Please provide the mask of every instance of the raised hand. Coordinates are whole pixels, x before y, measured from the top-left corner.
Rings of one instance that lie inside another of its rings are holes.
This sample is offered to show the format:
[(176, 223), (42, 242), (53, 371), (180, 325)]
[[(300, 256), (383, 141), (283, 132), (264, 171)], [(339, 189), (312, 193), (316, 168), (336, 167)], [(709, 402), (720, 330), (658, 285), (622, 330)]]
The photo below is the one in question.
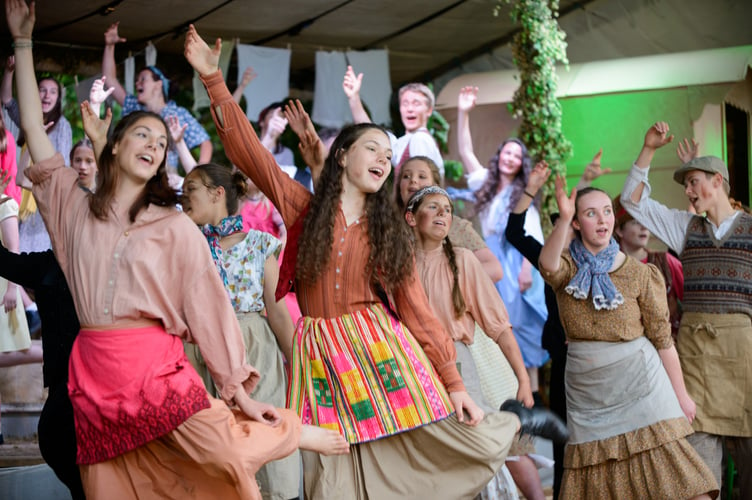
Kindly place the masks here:
[(120, 37), (118, 31), (119, 22), (115, 22), (108, 27), (104, 34), (105, 44), (108, 45), (115, 45), (118, 43), (125, 42), (126, 38)]
[(240, 85), (244, 86), (245, 87), (258, 76), (254, 71), (252, 67), (248, 66), (243, 72)]
[(319, 172), (323, 169), (324, 163), (328, 154), (328, 150), (316, 133), (306, 130), (300, 137), (299, 149), (302, 157), (313, 173), (315, 172)]
[(94, 109), (98, 110), (100, 105), (110, 96), (115, 89), (115, 87), (110, 87), (109, 89), (105, 90), (104, 86), (106, 81), (106, 76), (101, 76), (103, 77), (94, 81), (90, 90), (89, 97), (89, 101), (91, 105), (97, 107)]
[(644, 143), (644, 147), (655, 150), (669, 143), (674, 139), (674, 135), (669, 135), (669, 125), (665, 122), (656, 122), (646, 133)]
[(35, 2), (32, 1), (28, 6), (25, 0), (6, 0), (6, 17), (10, 33), (14, 39), (31, 39), (35, 20)]
[(316, 133), (313, 123), (308, 114), (305, 110), (300, 100), (296, 99), (295, 101), (289, 101), (284, 108), (284, 116), (293, 131), (300, 139), (306, 130)]
[(266, 135), (276, 140), (284, 131), (288, 124), (287, 119), (283, 116), (281, 108), (277, 108), (272, 111), (272, 115), (268, 122), (266, 129)]
[(535, 165), (530, 173), (527, 184), (526, 189), (530, 194), (536, 194), (549, 178), (551, 171), (546, 161), (541, 161)]
[(677, 155), (682, 163), (686, 163), (693, 159), (697, 157), (699, 152), (699, 145), (697, 141), (693, 138), (691, 140), (691, 144), (689, 139), (686, 138), (678, 143), (677, 150)]
[(166, 117), (166, 120), (165, 120), (174, 143), (177, 144), (183, 140), (184, 134), (188, 126), (187, 122), (181, 126), (178, 116), (173, 114)]
[(561, 175), (557, 175), (555, 182), (556, 196), (557, 203), (559, 210), (560, 218), (565, 221), (571, 221), (575, 214), (575, 202), (577, 191), (573, 188), (571, 195), (568, 196), (566, 190), (566, 180)]
[(343, 85), (343, 89), (348, 99), (358, 96), (361, 88), (363, 77), (363, 72), (356, 75), (352, 67), (353, 66), (348, 65), (347, 70), (344, 76)]
[(461, 89), (458, 98), (458, 111), (468, 112), (474, 108), (476, 104), (478, 89), (478, 87), (466, 86)]
[(186, 35), (184, 49), (184, 55), (191, 66), (202, 76), (207, 76), (219, 70), (218, 66), (221, 49), (221, 39), (217, 38), (213, 47), (210, 48), (197, 32), (194, 26), (191, 24)]
[(84, 101), (80, 106), (84, 131), (93, 144), (104, 144), (107, 140), (107, 133), (109, 129), (112, 118), (112, 112), (110, 108), (106, 109), (105, 118), (101, 119), (94, 111), (88, 101)]
[(589, 183), (603, 175), (607, 174), (611, 172), (611, 168), (607, 168), (603, 169), (601, 166), (602, 149), (600, 149), (595, 155), (591, 161), (586, 167), (582, 175), (581, 180), (585, 182)]

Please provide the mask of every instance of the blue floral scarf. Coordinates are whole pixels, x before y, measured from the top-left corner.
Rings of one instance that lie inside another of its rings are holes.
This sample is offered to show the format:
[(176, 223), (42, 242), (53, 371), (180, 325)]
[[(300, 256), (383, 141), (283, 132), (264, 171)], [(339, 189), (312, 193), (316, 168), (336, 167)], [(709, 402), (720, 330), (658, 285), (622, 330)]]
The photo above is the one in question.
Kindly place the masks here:
[(613, 266), (614, 260), (619, 252), (619, 246), (612, 237), (607, 248), (595, 255), (587, 250), (579, 238), (574, 238), (569, 247), (570, 253), (577, 266), (577, 272), (566, 287), (565, 291), (577, 299), (584, 300), (591, 294), (595, 310), (606, 309), (610, 310), (614, 309), (624, 302), (623, 297), (611, 280), (608, 274), (609, 269)]
[(223, 218), (217, 226), (209, 224), (202, 227), (202, 231), (206, 238), (209, 244), (211, 253), (216, 266), (225, 286), (229, 285), (227, 274), (222, 264), (221, 257), (222, 250), (219, 241), (222, 238), (238, 232), (243, 232), (243, 221), (241, 216), (236, 215)]

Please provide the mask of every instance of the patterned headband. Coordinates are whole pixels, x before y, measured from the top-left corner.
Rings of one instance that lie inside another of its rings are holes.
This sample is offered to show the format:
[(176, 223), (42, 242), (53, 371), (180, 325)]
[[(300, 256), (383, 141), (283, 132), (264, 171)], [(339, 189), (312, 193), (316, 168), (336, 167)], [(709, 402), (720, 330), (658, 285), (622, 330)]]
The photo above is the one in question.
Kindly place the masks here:
[(451, 199), (448, 194), (443, 188), (433, 185), (435, 186), (428, 186), (421, 189), (414, 193), (409, 199), (404, 212), (414, 212), (415, 208), (424, 197), (428, 195), (439, 194), (444, 196), (448, 198), (451, 204)]
[(163, 84), (163, 93), (166, 100), (168, 99), (169, 93), (169, 85), (170, 87), (169, 81), (161, 71), (155, 66), (147, 66), (148, 71), (149, 70), (159, 78)]

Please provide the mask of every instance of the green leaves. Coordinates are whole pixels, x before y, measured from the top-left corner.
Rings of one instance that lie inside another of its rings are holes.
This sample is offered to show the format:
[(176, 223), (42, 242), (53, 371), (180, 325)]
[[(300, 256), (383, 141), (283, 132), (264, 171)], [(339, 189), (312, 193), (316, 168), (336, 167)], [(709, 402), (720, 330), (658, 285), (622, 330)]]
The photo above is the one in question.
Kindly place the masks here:
[[(555, 66), (558, 61), (568, 66), (566, 35), (560, 28), (557, 21), (559, 4), (558, 0), (499, 0), (494, 12), (497, 16), (502, 4), (511, 5), (510, 17), (521, 27), (511, 43), (514, 61), (520, 72), (520, 84), (508, 108), (515, 118), (522, 118), (518, 135), (526, 145), (534, 161), (546, 160), (554, 174), (566, 174), (565, 162), (572, 154), (572, 145), (562, 133), (561, 124), (562, 113), (560, 104), (556, 98), (558, 79)], [(547, 223), (549, 214), (557, 210), (554, 194), (554, 180), (557, 175), (552, 175), (543, 189), (542, 223)]]

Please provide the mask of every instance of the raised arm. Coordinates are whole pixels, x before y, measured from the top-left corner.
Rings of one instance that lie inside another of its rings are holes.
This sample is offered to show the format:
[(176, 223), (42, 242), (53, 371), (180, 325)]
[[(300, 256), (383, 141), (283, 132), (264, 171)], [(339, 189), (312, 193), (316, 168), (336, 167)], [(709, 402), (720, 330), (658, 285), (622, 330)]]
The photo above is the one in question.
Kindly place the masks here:
[(88, 101), (84, 101), (80, 106), (84, 131), (92, 143), (95, 158), (98, 162), (107, 141), (107, 134), (112, 118), (111, 108), (107, 108), (104, 119), (100, 119), (99, 115), (95, 114), (94, 110)]
[(465, 169), (466, 173), (470, 174), (483, 167), (474, 153), (469, 122), (469, 113), (475, 106), (478, 89), (477, 87), (463, 87), (460, 92), (458, 98), (457, 133), (459, 154)]
[(15, 68), (19, 107), (21, 115), (21, 126), (24, 132), (32, 160), (36, 163), (54, 156), (56, 152), (54, 147), (47, 135), (43, 120), (43, 115), (34, 68), (31, 37), (35, 20), (34, 3), (27, 6), (25, 0), (6, 0), (6, 14), (9, 30), (14, 40)]
[(353, 118), (354, 124), (365, 123), (370, 123), (371, 120), (364, 107), (360, 98), (360, 90), (363, 78), (363, 72), (356, 75), (352, 67), (348, 65), (347, 71), (344, 76), (343, 85), (343, 89), (347, 97)]
[(241, 81), (236, 88), (232, 95), (235, 102), (239, 104), (242, 97), (244, 93), (245, 89), (257, 75), (254, 71), (252, 67), (248, 66), (244, 71), (242, 76)]
[(8, 104), (12, 99), (12, 90), (13, 82), (12, 82), (15, 66), (15, 60), (13, 54), (6, 59), (5, 70), (3, 76), (2, 83), (0, 87), (0, 99), (3, 105)]
[(601, 176), (611, 172), (611, 168), (607, 168), (603, 169), (601, 166), (602, 148), (601, 148), (586, 167), (575, 188), (578, 191), (590, 186), (593, 181)]
[(109, 96), (114, 92), (115, 88), (111, 87), (107, 90), (104, 89), (106, 80), (106, 76), (102, 76), (102, 78), (95, 80), (92, 84), (89, 95), (89, 103), (94, 114), (98, 117), (100, 116), (101, 106)]
[(185, 171), (186, 175), (196, 167), (197, 163), (184, 140), (184, 134), (189, 124), (180, 125), (179, 118), (175, 115), (171, 115), (166, 118), (167, 124), (177, 152), (180, 161)]
[(291, 100), (284, 108), (284, 115), (287, 120), (290, 127), (296, 134), (300, 140), (299, 149), (303, 157), (311, 171), (313, 179), (313, 185), (315, 186), (322, 171), (328, 151), (318, 135), (311, 119), (300, 101), (296, 99), (293, 103)]
[[(649, 167), (656, 151), (661, 147), (669, 143), (673, 140), (674, 136), (669, 134), (669, 125), (665, 122), (657, 122), (647, 130), (643, 145), (635, 164), (638, 168), (645, 169)], [(636, 203), (640, 201), (644, 187), (644, 183), (640, 183), (637, 187), (631, 194), (631, 200)]]
[(112, 95), (117, 102), (122, 106), (125, 100), (126, 94), (125, 90), (118, 80), (115, 59), (115, 47), (117, 43), (125, 42), (127, 40), (119, 36), (118, 29), (119, 22), (115, 22), (104, 32), (105, 45), (103, 53), (102, 66), (102, 73), (107, 79), (108, 83), (114, 90)]
[(559, 209), (560, 216), (557, 220), (553, 230), (544, 244), (539, 259), (539, 264), (542, 271), (554, 272), (559, 269), (561, 255), (568, 240), (568, 232), (575, 213), (575, 202), (577, 191), (573, 189), (571, 195), (567, 197), (565, 181), (563, 177), (557, 176), (555, 183), (556, 185), (556, 197)]

